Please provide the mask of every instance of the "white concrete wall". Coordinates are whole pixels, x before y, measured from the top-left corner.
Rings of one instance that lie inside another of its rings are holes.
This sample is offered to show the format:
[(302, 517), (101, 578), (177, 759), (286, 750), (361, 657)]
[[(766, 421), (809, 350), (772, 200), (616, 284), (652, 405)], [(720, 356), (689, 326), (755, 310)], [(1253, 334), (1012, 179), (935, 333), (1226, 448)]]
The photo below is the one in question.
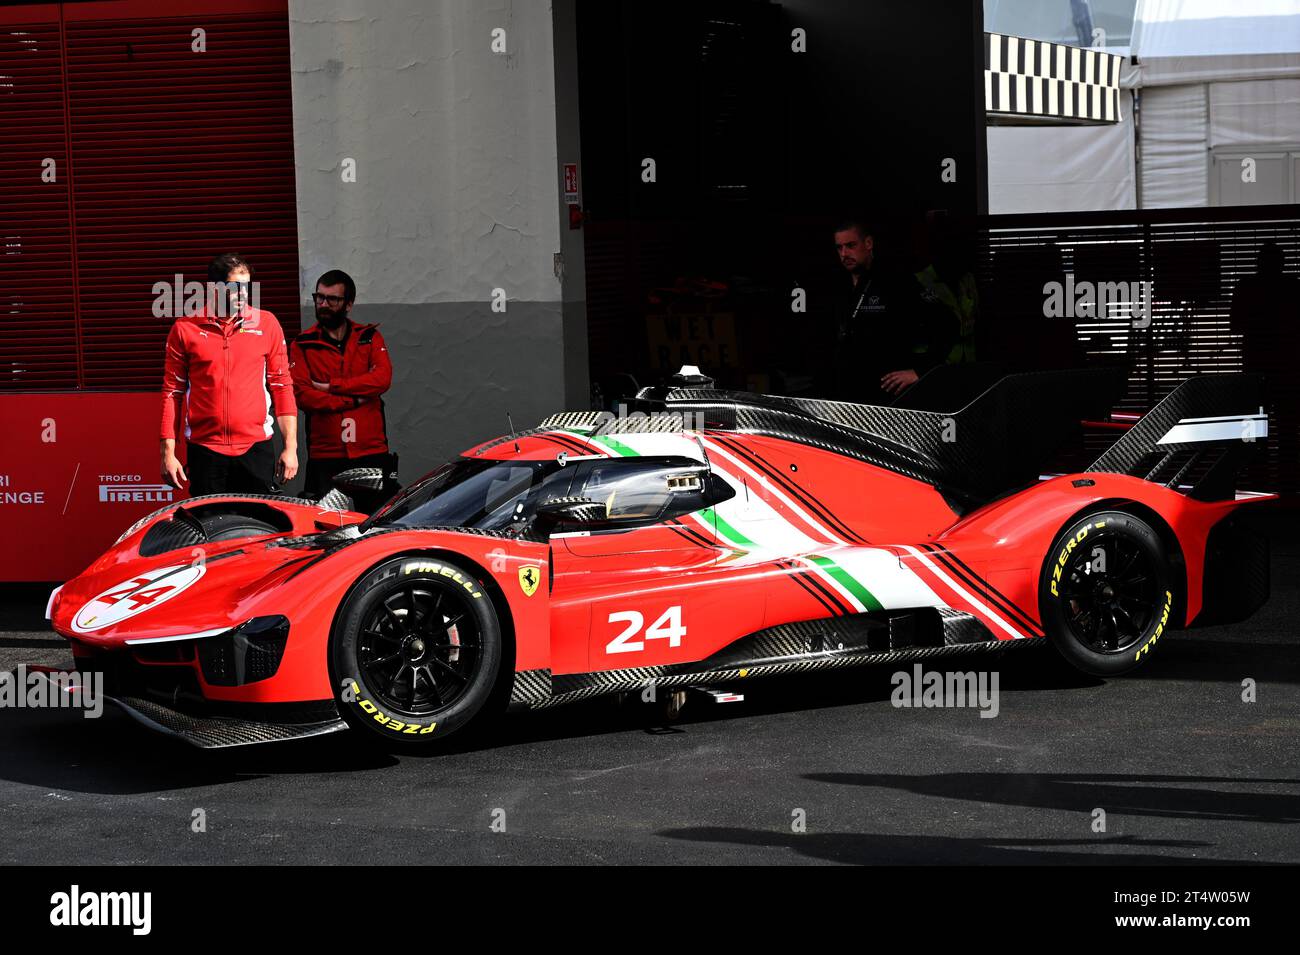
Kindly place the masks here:
[[(355, 319), (380, 322), (395, 364), (395, 382), (387, 401), (390, 443), (402, 456), (402, 479), (409, 480), (476, 442), (504, 431), (507, 409), (521, 429), (565, 405), (566, 358), (561, 283), (554, 258), (562, 248), (551, 4), (543, 0), (290, 0), (300, 262), (304, 304), (319, 273), (336, 266), (352, 274), (359, 288)], [(489, 309), (494, 288), (508, 296), (505, 314)], [(506, 53), (492, 52), (493, 29), (505, 29)], [(356, 182), (343, 181), (346, 159), (355, 160)], [(303, 329), (315, 322), (305, 309)]]
[[(486, 300), (494, 287), (504, 287), (512, 299), (559, 301), (551, 254), (559, 249), (559, 222), (556, 212), (556, 131), (550, 5), (544, 0), (477, 2), (470, 0), (290, 0), (290, 12), (301, 263), (305, 281), (313, 281), (321, 270), (341, 264), (366, 290), (367, 301), (403, 304)], [(506, 29), (507, 54), (491, 52), (491, 30)], [(342, 182), (341, 165), (347, 156), (357, 161), (357, 182)]]

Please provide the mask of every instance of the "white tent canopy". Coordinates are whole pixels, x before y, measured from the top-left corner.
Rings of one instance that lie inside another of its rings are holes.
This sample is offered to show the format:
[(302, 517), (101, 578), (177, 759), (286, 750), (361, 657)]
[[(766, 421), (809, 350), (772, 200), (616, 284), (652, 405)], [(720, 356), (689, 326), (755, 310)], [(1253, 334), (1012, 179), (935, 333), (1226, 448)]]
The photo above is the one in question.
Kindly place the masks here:
[[(1110, 209), (1142, 207), (1189, 207), (1256, 202), (1297, 201), (1300, 184), (1300, 0), (1138, 0), (1131, 42), (1132, 58), (1122, 80), (1140, 99), (1136, 130), (1133, 110), (1126, 102), (1120, 127), (1011, 129), (993, 127), (988, 130), (989, 206), (992, 213)], [(1248, 154), (1262, 180), (1242, 186), (1239, 164)], [(1143, 167), (1137, 169), (1135, 145), (1140, 145)]]
[(1137, 84), (1143, 87), (1224, 81), (1237, 81), (1300, 76), (1300, 0), (1138, 0), (1131, 49), (1137, 61)]
[(1108, 126), (1039, 127), (1014, 127), (992, 126), (987, 129), (989, 210), (994, 213), (1053, 211), (1075, 211), (1135, 208), (1136, 192), (1131, 94), (1122, 90), (1122, 121)]

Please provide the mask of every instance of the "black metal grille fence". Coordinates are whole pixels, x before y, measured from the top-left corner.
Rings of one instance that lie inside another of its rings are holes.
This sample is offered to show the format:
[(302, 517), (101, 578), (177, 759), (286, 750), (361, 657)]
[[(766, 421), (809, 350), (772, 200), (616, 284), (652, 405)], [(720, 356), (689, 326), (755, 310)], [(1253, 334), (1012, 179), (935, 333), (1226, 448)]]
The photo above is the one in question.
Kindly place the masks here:
[[(1063, 336), (1043, 336), (1043, 327), (1056, 321), (1071, 330), (1078, 349), (1087, 360), (1127, 359), (1133, 367), (1122, 409), (1142, 413), (1190, 375), (1245, 370), (1267, 375), (1271, 401), (1268, 449), (1252, 470), (1247, 487), (1294, 492), (1300, 490), (1297, 438), (1300, 434), (1300, 372), (1295, 366), (1300, 334), (1300, 206), (1249, 207), (991, 216), (981, 222), (977, 277), (984, 293), (984, 313), (1011, 331), (1003, 347), (1016, 350), (1015, 337), (1024, 337), (1022, 353), (1029, 364), (1035, 351), (1047, 362), (1060, 358), (1052, 352), (1071, 345)], [(1261, 254), (1268, 243), (1276, 246), (1281, 265), (1276, 275), (1261, 275)], [(1112, 299), (1104, 310), (1076, 308), (1089, 288)], [(1050, 318), (1047, 306), (1052, 282), (1060, 283), (1065, 314)], [(1097, 452), (1113, 436), (1100, 433), (1090, 439)]]

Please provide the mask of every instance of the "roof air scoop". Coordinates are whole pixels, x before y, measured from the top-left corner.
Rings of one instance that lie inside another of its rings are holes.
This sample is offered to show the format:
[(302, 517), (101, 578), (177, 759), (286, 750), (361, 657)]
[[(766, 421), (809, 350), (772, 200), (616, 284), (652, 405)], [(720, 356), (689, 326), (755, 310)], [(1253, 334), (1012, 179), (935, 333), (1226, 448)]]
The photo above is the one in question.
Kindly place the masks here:
[(698, 366), (690, 365), (683, 365), (680, 370), (668, 379), (667, 383), (670, 388), (707, 390), (715, 388), (715, 379), (703, 374)]

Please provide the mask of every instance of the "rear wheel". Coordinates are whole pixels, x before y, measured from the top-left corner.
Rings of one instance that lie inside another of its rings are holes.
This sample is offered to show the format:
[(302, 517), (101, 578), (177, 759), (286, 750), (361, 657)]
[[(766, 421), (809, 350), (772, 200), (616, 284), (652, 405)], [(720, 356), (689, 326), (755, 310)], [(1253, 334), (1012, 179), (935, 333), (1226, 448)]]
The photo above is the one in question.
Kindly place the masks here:
[(1131, 669), (1147, 658), (1168, 626), (1173, 600), (1173, 578), (1167, 554), (1158, 534), (1144, 521), (1126, 512), (1106, 511), (1088, 515), (1066, 528), (1048, 553), (1040, 582), (1040, 606), (1045, 632), (1065, 659), (1084, 672), (1102, 676), (1115, 676)]
[(446, 560), (413, 556), (390, 560), (371, 571), (361, 580), (342, 611), (330, 640), (331, 671), (340, 694), (341, 712), (351, 725), (399, 747), (429, 747), (484, 715), (502, 667), (502, 632), (493, 603), (476, 577), (466, 569)]

